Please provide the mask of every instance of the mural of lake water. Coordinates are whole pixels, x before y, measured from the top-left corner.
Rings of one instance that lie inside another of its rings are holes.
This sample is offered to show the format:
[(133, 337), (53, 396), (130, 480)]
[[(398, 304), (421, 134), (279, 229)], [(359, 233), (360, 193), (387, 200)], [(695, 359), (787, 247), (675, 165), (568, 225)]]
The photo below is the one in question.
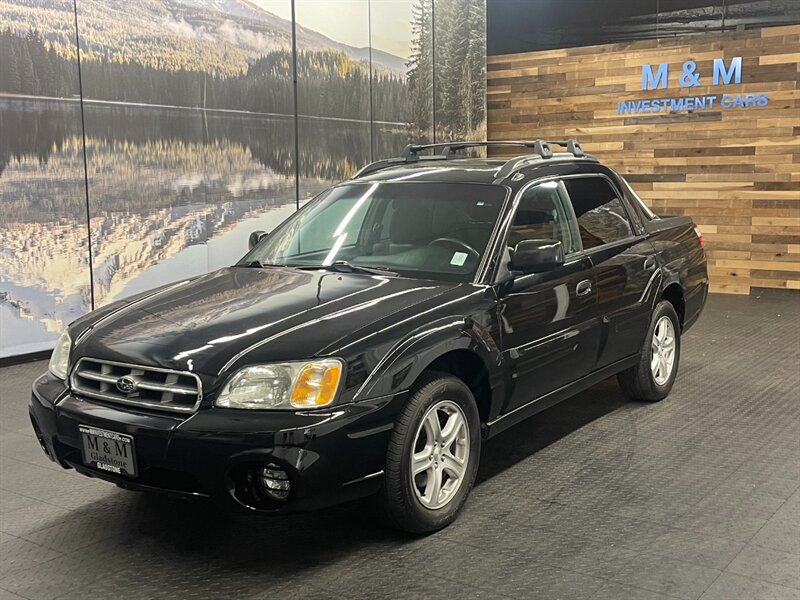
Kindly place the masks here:
[[(0, 356), (49, 348), (63, 325), (91, 309), (93, 291), (95, 307), (162, 284), (232, 264), (245, 253), (251, 230), (271, 230), (295, 210), (292, 119), (281, 117), (225, 114), (192, 110), (86, 104), (85, 111), (88, 182), (88, 216), (83, 174), (83, 156), (77, 103), (66, 101), (15, 102), (7, 99), (0, 105), (4, 133), (0, 142), (0, 156), (5, 156), (0, 181), (3, 211), (0, 225), (0, 325), (3, 339)], [(315, 119), (301, 123), (301, 192), (305, 198), (346, 177), (369, 160), (369, 124)], [(389, 129), (379, 133), (381, 146), (403, 146), (406, 132)], [(6, 141), (26, 138), (14, 130), (37, 133), (30, 148), (10, 148)], [(91, 229), (92, 289), (89, 280), (89, 242), (87, 221)]]
[(0, 356), (41, 350), (51, 346), (61, 326), (91, 309), (91, 299), (87, 221), (79, 107), (76, 102), (32, 104), (24, 109), (21, 102), (1, 101), (0, 106), (0, 243)]
[[(271, 230), (300, 205), (330, 185), (348, 178), (370, 160), (398, 155), (408, 142), (484, 137), (485, 125), (485, 0), (346, 0), (338, 1), (296, 0), (295, 43), (290, 0), (157, 0), (132, 3), (119, 0), (27, 0), (22, 4), (0, 0), (0, 219), (0, 358), (50, 349), (63, 326), (88, 311), (137, 292), (232, 264), (246, 251), (248, 234), (255, 229)], [(450, 57), (433, 70), (434, 56)]]

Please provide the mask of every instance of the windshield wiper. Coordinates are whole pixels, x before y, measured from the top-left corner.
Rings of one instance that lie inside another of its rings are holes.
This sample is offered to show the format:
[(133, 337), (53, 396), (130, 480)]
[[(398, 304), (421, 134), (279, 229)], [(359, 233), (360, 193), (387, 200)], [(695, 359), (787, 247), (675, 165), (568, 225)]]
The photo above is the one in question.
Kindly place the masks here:
[(288, 265), (282, 264), (277, 264), (265, 263), (255, 260), (248, 263), (244, 263), (233, 265), (238, 267), (255, 268), (280, 267), (285, 267)]
[(290, 265), (294, 268), (309, 270), (310, 269), (322, 269), (337, 272), (341, 272), (360, 273), (389, 276), (398, 276), (398, 273), (392, 271), (384, 267), (375, 266), (371, 267), (356, 265), (344, 260), (339, 260), (327, 265), (323, 264), (317, 265)]

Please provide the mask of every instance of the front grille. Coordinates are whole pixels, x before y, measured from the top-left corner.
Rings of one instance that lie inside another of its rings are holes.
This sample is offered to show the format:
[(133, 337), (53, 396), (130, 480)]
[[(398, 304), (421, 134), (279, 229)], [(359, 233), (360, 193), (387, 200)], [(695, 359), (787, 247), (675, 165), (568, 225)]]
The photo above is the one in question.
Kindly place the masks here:
[(181, 413), (192, 413), (196, 411), (202, 399), (202, 385), (198, 376), (190, 372), (169, 370), (146, 366), (139, 366), (88, 358), (81, 358), (73, 370), (71, 378), (71, 387), (76, 394), (109, 402)]

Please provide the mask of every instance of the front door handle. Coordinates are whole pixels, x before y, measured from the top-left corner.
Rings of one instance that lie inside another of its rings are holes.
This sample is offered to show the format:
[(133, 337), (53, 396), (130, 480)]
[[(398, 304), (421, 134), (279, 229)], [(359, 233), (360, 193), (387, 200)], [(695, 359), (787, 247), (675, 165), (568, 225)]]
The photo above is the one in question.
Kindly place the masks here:
[(592, 289), (592, 285), (590, 280), (583, 280), (577, 284), (576, 289), (576, 295), (580, 297), (585, 296), (591, 293)]
[(656, 262), (655, 258), (651, 257), (649, 257), (645, 259), (644, 264), (644, 269), (647, 270), (651, 270), (655, 268), (656, 266)]

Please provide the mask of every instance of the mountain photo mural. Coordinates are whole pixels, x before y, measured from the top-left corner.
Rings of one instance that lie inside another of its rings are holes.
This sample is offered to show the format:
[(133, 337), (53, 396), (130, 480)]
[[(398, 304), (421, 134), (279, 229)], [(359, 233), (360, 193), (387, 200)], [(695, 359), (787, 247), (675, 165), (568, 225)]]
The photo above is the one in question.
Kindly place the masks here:
[[(78, 317), (91, 308), (91, 287), (83, 157), (79, 97), (79, 81), (76, 57), (77, 53), (73, 12), (58, 8), (41, 12), (35, 22), (37, 30), (26, 24), (31, 8), (1, 1), (0, 6), (0, 356), (33, 352), (51, 347), (62, 324)], [(36, 102), (22, 98), (34, 95), (52, 96), (70, 99), (62, 102)], [(44, 29), (52, 34), (49, 42), (42, 37)]]
[[(272, 229), (302, 203), (331, 184), (349, 177), (368, 161), (396, 154), (409, 142), (485, 135), (485, 0), (295, 0), (297, 44), (297, 117), (294, 112), (291, 0), (25, 0), (0, 2), (0, 357), (50, 349), (61, 327), (85, 312), (135, 293), (234, 263), (245, 251), (250, 231)], [(447, 44), (455, 58), (433, 66), (434, 40)], [(295, 194), (294, 119), (298, 125), (300, 199)]]

